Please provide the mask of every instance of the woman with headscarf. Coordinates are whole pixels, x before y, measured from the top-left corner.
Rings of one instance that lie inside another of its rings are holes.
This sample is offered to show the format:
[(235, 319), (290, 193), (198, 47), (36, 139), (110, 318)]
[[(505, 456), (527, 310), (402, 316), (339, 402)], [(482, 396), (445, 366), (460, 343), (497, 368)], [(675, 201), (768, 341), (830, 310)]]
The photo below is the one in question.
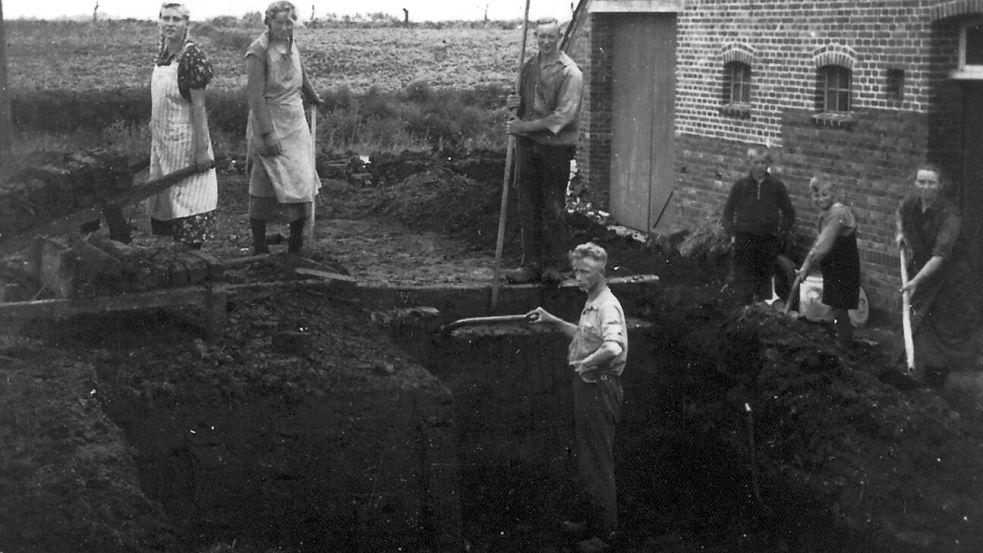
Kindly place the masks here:
[(217, 176), (213, 166), (213, 154), (207, 120), (204, 89), (212, 78), (212, 68), (202, 52), (188, 37), (190, 13), (183, 3), (164, 2), (159, 10), (160, 48), (151, 79), (152, 112), (150, 121), (151, 143), (149, 178), (154, 179), (195, 164), (200, 171), (148, 199), (147, 206), (153, 234), (171, 235), (175, 241), (200, 249), (202, 243), (215, 235), (215, 211), (217, 204)]
[(303, 106), (303, 98), (314, 105), (320, 103), (320, 98), (309, 81), (293, 36), (293, 27), (297, 17), (296, 7), (290, 1), (277, 1), (269, 5), (263, 19), (268, 29), (248, 47), (246, 54), (247, 78), (247, 93), (250, 111), (247, 128), (247, 150), (251, 159), (249, 215), (255, 254), (267, 253), (266, 225), (274, 216), (279, 206), (283, 206), (289, 225), (288, 251), (297, 252), (302, 248), (304, 224), (312, 212), (312, 205), (320, 184), (315, 168), (313, 145)]
[(962, 221), (958, 207), (942, 195), (947, 184), (940, 169), (934, 163), (918, 166), (913, 182), (913, 191), (904, 198), (896, 212), (897, 233), (896, 240), (899, 246), (910, 251), (908, 270), (911, 279), (902, 287), (902, 293), (910, 292), (911, 316), (915, 359), (914, 378), (931, 386), (942, 386), (948, 372), (967, 369), (975, 355), (973, 336), (973, 297), (972, 274), (961, 233)]

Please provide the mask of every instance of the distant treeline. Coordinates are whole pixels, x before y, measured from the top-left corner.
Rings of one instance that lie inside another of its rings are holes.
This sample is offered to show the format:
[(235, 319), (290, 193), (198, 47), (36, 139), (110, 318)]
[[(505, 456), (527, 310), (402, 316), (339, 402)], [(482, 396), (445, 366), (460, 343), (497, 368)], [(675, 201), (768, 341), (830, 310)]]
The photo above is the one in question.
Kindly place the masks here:
[[(432, 29), (455, 28), (494, 28), (507, 30), (518, 29), (522, 24), (522, 19), (504, 20), (461, 20), (439, 21), (406, 21), (393, 15), (379, 12), (371, 14), (339, 15), (328, 14), (310, 19), (297, 21), (300, 25), (315, 28), (347, 27), (364, 28), (406, 27)], [(257, 11), (247, 13), (240, 17), (230, 16), (219, 16), (202, 20), (192, 20), (193, 29), (205, 26), (227, 29), (258, 29), (263, 27), (263, 14)], [(103, 18), (94, 23), (90, 19), (76, 18), (68, 18), (49, 20), (26, 18), (6, 20), (6, 25), (104, 25), (116, 23), (155, 23), (155, 20), (130, 18), (109, 19)]]

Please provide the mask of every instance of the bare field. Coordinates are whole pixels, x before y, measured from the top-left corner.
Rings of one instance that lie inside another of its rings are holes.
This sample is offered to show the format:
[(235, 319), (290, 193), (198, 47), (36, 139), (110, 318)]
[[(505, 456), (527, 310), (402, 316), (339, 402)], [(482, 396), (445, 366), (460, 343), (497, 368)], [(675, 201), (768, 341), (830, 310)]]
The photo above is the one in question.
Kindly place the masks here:
[[(349, 87), (354, 94), (364, 92), (374, 85), (381, 90), (396, 90), (416, 81), (425, 81), (435, 88), (470, 88), (486, 85), (507, 85), (513, 83), (521, 42), (521, 31), (495, 28), (449, 28), (351, 27), (347, 28), (297, 28), (296, 38), (318, 89)], [(99, 90), (148, 85), (159, 34), (155, 22), (124, 20), (95, 23), (30, 21), (7, 21), (9, 80), (11, 89), (25, 91), (50, 89)], [(217, 71), (212, 87), (219, 90), (233, 90), (244, 87), (246, 78), (242, 55), (245, 45), (263, 29), (225, 29), (193, 24), (191, 36), (203, 49)]]

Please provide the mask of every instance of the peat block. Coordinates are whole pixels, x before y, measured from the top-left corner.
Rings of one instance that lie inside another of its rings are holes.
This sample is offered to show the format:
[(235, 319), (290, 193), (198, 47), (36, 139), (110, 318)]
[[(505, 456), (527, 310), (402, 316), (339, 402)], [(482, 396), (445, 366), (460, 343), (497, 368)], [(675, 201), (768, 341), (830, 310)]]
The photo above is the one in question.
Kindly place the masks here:
[(100, 205), (132, 186), (133, 177), (127, 156), (100, 150), (64, 153), (38, 152), (21, 161), (25, 168), (8, 178), (0, 187), (0, 235), (14, 235), (28, 230), (37, 225), (69, 214), (82, 209)]

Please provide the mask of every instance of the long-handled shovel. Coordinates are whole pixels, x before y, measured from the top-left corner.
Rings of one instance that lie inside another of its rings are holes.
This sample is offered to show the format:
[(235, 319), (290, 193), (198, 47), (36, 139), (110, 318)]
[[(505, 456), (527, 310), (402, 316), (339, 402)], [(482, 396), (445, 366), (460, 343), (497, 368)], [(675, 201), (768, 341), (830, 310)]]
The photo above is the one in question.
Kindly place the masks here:
[[(911, 292), (906, 290), (902, 294), (902, 314), (903, 332), (906, 360), (907, 376), (913, 375), (915, 368), (915, 357), (912, 325), (911, 316)], [(909, 281), (908, 268), (908, 254), (902, 245), (900, 251), (900, 266), (902, 287), (906, 286)]]
[[(509, 188), (512, 175), (512, 168), (514, 160), (515, 140), (513, 136), (508, 135), (506, 158), (499, 218), (491, 295), (491, 308), (496, 309), (498, 302), (500, 283), (501, 264), (505, 235)], [(519, 67), (517, 73), (515, 89), (518, 94), (521, 81), (522, 66), (525, 58), (526, 43), (528, 34), (527, 30), (530, 0), (526, 0), (524, 16), (522, 27), (522, 36), (519, 61)]]
[(449, 335), (456, 329), (468, 326), (519, 323), (530, 323), (534, 319), (528, 314), (523, 314), (519, 315), (509, 315), (478, 317), (460, 319), (443, 326), (440, 330), (442, 335)]
[[(312, 150), (312, 159), (315, 165), (315, 173), (317, 163), (316, 156), (317, 154), (316, 143), (317, 113), (316, 104), (311, 104), (309, 108), (310, 116), (310, 127)], [(309, 247), (313, 247), (315, 236), (315, 210), (317, 203), (317, 196), (315, 195), (311, 203), (310, 215), (306, 227), (306, 235), (305, 240)]]

